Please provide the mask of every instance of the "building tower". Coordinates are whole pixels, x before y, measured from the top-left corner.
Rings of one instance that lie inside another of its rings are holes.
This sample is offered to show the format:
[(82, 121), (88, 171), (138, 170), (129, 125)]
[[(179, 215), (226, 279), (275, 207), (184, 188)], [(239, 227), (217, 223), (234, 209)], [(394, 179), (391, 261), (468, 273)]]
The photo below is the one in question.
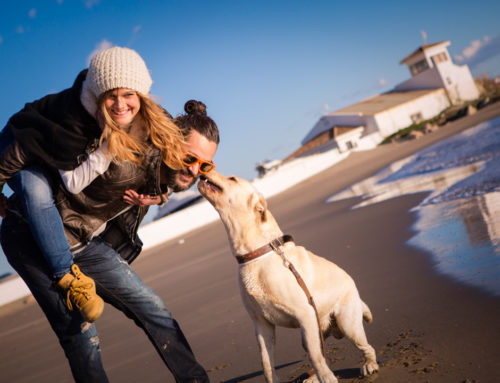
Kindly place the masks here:
[(449, 40), (436, 43), (423, 45), (402, 60), (399, 64), (406, 64), (411, 74), (412, 78), (402, 83), (395, 87), (394, 91), (408, 91), (426, 89), (433, 89), (444, 88), (446, 92), (451, 104), (459, 104), (464, 101), (473, 100), (478, 98), (479, 94), (469, 69), (467, 65), (459, 66), (453, 63), (448, 52), (447, 48), (450, 44)]

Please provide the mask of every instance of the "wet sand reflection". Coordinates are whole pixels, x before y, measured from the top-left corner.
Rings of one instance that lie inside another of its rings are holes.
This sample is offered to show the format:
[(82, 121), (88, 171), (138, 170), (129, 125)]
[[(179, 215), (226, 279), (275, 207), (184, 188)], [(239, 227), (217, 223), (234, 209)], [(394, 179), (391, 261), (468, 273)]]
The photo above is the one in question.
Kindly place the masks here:
[(500, 117), (443, 141), (412, 156), (397, 162), (372, 177), (328, 198), (327, 203), (353, 197), (362, 197), (362, 201), (352, 208), (360, 208), (395, 197), (408, 194), (427, 191), (429, 194), (420, 205), (414, 208), (419, 215), (414, 227), (416, 234), (410, 239), (409, 244), (420, 248), (434, 256), (437, 271), (448, 275), (464, 283), (478, 287), (491, 294), (500, 295)]

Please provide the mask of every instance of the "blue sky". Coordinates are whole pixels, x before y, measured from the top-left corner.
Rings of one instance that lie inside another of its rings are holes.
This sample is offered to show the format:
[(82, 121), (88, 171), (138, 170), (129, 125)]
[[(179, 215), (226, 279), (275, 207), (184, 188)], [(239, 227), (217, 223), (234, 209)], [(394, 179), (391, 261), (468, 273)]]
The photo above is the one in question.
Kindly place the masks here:
[(400, 60), (424, 43), (451, 40), (449, 51), (456, 63), (469, 64), (474, 77), (485, 71), (490, 76), (500, 75), (500, 1), (494, 1), (356, 1), (231, 0), (225, 1), (196, 0), (142, 1), (86, 0), (56, 0), (34, 1), (17, 0), (2, 2), (0, 16), (0, 82), (2, 86), (0, 120), (2, 125), (27, 102), (69, 87), (79, 71), (87, 66), (89, 57), (96, 49), (113, 45), (126, 46), (137, 50), (145, 60), (153, 79), (152, 93), (160, 98), (160, 102), (173, 116), (181, 113), (185, 101), (193, 97), (204, 102), (221, 131), (221, 144), (215, 159), (217, 167), (224, 175), (235, 174), (250, 179), (256, 177), (255, 166), (261, 160), (283, 158), (299, 147), (302, 139), (322, 115), (387, 90), (410, 77), (406, 67), (399, 65)]

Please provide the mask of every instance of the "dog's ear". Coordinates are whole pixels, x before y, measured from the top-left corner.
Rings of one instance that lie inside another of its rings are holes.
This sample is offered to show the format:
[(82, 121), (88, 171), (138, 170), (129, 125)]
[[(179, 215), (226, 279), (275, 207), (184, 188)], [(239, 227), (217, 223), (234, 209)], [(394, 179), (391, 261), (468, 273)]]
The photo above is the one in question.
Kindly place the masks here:
[(258, 201), (255, 206), (255, 209), (258, 214), (258, 215), (260, 218), (261, 222), (263, 222), (267, 221), (267, 204), (265, 199), (261, 196), (260, 196)]

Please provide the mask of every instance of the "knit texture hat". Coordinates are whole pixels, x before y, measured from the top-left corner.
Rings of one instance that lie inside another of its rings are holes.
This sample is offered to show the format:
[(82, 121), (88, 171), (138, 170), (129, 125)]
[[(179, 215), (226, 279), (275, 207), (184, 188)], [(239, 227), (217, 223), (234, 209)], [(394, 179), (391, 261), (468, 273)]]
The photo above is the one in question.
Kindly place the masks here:
[(149, 94), (152, 83), (151, 77), (144, 61), (137, 52), (131, 49), (122, 47), (112, 47), (96, 54), (92, 59), (89, 66), (87, 76), (82, 88), (81, 100), (88, 112), (94, 116), (97, 109), (97, 100), (100, 95), (106, 91), (118, 88), (128, 88), (141, 93), (145, 95)]

